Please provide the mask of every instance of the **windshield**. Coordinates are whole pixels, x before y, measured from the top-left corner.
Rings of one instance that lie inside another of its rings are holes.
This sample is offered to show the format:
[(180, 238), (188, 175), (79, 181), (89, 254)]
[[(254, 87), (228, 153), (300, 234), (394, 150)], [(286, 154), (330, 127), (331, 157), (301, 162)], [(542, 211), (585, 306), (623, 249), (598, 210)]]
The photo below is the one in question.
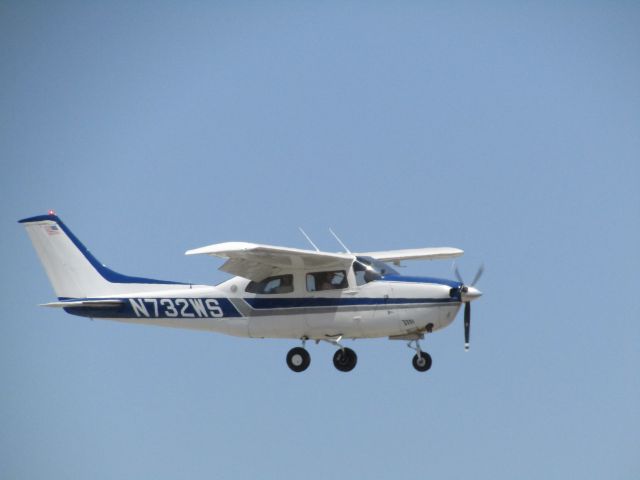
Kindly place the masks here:
[(399, 275), (399, 272), (387, 264), (381, 261), (375, 259), (371, 257), (363, 256), (359, 256), (355, 259), (362, 264), (373, 269), (377, 274), (382, 276), (387, 275)]

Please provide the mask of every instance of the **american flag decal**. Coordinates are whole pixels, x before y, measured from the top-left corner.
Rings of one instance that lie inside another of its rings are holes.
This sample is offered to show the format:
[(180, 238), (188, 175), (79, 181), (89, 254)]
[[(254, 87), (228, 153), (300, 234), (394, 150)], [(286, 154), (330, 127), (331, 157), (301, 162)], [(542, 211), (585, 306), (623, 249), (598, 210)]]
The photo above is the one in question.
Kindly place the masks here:
[(48, 235), (56, 235), (61, 233), (61, 232), (60, 228), (56, 225), (49, 225), (45, 226), (45, 231), (46, 231)]

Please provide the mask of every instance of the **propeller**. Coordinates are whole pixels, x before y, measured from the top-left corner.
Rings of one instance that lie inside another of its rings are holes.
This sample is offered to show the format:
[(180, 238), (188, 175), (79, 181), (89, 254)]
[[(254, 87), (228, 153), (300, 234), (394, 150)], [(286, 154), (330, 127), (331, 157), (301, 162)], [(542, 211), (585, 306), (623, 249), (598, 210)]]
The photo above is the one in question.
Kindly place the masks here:
[(464, 312), (464, 326), (465, 346), (465, 350), (469, 351), (470, 330), (471, 308), (471, 301), (482, 295), (482, 294), (479, 290), (475, 288), (475, 284), (479, 281), (484, 271), (484, 265), (481, 265), (475, 275), (470, 285), (466, 285), (458, 269), (457, 264), (454, 267), (454, 272), (459, 282), (462, 284), (460, 288), (460, 296), (465, 305)]
[(464, 325), (465, 347), (466, 352), (469, 350), (470, 330), (471, 303), (469, 302), (465, 302), (464, 315)]

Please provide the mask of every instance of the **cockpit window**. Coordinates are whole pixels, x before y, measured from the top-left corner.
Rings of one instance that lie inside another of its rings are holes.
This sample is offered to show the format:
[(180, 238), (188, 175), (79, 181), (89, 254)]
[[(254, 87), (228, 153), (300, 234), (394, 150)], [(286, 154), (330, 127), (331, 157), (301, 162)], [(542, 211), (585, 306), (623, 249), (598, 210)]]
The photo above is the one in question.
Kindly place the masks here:
[(338, 271), (333, 271), (308, 273), (306, 279), (307, 290), (310, 292), (325, 290), (342, 289), (347, 288), (348, 284), (345, 270), (340, 270)]
[(293, 275), (289, 274), (290, 275), (285, 275), (269, 277), (259, 282), (251, 281), (244, 290), (249, 293), (264, 294), (281, 294), (293, 292)]
[(353, 267), (357, 285), (360, 286), (378, 279), (382, 276), (374, 270), (372, 266), (367, 265), (357, 260), (353, 263)]
[[(378, 279), (382, 276), (387, 275), (399, 275), (399, 272), (387, 264), (371, 257), (357, 256), (354, 265), (354, 270), (356, 275), (356, 279), (359, 285)], [(360, 283), (361, 280), (364, 283)]]

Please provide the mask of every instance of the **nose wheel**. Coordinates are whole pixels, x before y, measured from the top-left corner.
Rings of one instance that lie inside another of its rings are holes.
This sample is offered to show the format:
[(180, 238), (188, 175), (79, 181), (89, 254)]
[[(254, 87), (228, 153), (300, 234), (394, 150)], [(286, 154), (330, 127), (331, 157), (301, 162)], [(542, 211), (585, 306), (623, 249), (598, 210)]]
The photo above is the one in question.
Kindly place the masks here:
[(424, 372), (430, 369), (432, 364), (432, 358), (428, 353), (424, 352), (420, 352), (420, 354), (414, 355), (412, 362), (413, 366), (417, 371)]
[(408, 347), (416, 351), (416, 353), (412, 360), (413, 367), (418, 371), (423, 372), (427, 371), (431, 368), (432, 364), (432, 359), (430, 355), (426, 352), (422, 351), (418, 340), (413, 340), (408, 343)]

